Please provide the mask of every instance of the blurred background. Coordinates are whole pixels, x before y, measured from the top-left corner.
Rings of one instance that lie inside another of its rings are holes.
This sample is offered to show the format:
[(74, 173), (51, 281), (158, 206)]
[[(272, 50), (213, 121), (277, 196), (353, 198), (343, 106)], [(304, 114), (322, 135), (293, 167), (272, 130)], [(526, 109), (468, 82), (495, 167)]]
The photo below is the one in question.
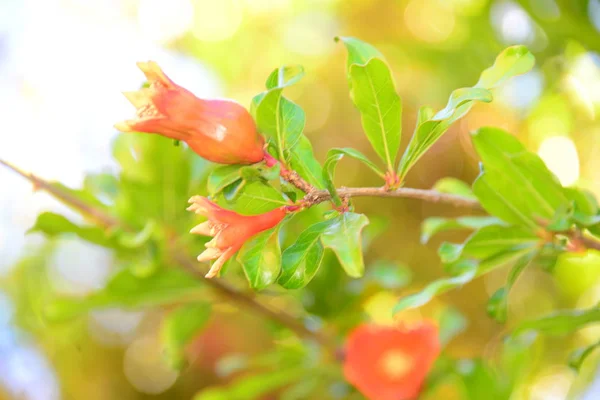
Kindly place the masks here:
[[(332, 38), (337, 35), (356, 36), (376, 46), (385, 54), (404, 104), (403, 141), (405, 146), (414, 127), (417, 108), (425, 104), (441, 110), (453, 88), (473, 85), (502, 49), (511, 44), (526, 44), (538, 59), (534, 70), (501, 86), (492, 104), (478, 104), (423, 157), (408, 176), (407, 187), (430, 188), (440, 177), (455, 176), (470, 184), (478, 173), (478, 161), (470, 145), (469, 132), (484, 125), (499, 126), (518, 136), (529, 149), (539, 154), (564, 185), (577, 185), (600, 194), (600, 0), (0, 0), (0, 157), (42, 177), (74, 187), (82, 186), (86, 174), (119, 171), (110, 149), (117, 134), (112, 125), (135, 112), (120, 92), (137, 89), (144, 81), (135, 61), (156, 60), (173, 80), (201, 97), (230, 97), (248, 106), (252, 97), (263, 90), (265, 79), (274, 68), (286, 64), (303, 64), (308, 75), (286, 93), (307, 112), (306, 132), (321, 162), (330, 147), (355, 147), (370, 156), (374, 154), (361, 130), (360, 119), (349, 98), (345, 70), (345, 49)], [(82, 297), (104, 286), (115, 267), (114, 255), (108, 250), (67, 236), (50, 241), (38, 234), (25, 235), (40, 211), (51, 210), (78, 220), (78, 216), (9, 170), (0, 167), (0, 399), (188, 399), (204, 387), (228, 381), (223, 369), (240, 360), (229, 356), (263, 354), (272, 351), (272, 333), (261, 318), (228, 304), (216, 304), (212, 319), (193, 349), (193, 363), (180, 373), (163, 365), (152, 334), (164, 310), (108, 308), (64, 324), (49, 324), (36, 313), (37, 294), (46, 291)], [(339, 292), (355, 293), (351, 308), (377, 323), (392, 323), (390, 311), (399, 295), (418, 288), (443, 274), (435, 249), (442, 240), (462, 240), (466, 235), (446, 233), (425, 246), (419, 243), (420, 222), (426, 217), (459, 215), (459, 209), (402, 199), (356, 199), (356, 210), (367, 214), (381, 231), (367, 251), (367, 266), (395, 265), (396, 278), (403, 280), (397, 287), (365, 287), (323, 271), (302, 295), (263, 296), (265, 301), (302, 313), (306, 308), (317, 325), (349, 303), (323, 282), (341, 282)], [(509, 323), (561, 308), (593, 306), (600, 301), (600, 253), (590, 252), (584, 255), (562, 255), (553, 276), (534, 269), (523, 276), (512, 292)], [(454, 358), (472, 358), (494, 354), (507, 328), (486, 317), (486, 299), (502, 284), (506, 271), (500, 271), (443, 297), (406, 319), (430, 316), (449, 306), (462, 316), (462, 333), (452, 340), (446, 352)], [(536, 344), (536, 361), (512, 395), (514, 399), (559, 400), (582, 394), (593, 379), (596, 359), (577, 375), (564, 364), (570, 349), (599, 341), (600, 331), (587, 328), (568, 340), (545, 340)], [(339, 168), (338, 185), (373, 186), (377, 178), (356, 162), (348, 160)], [(321, 397), (300, 396), (296, 398), (350, 398), (349, 389), (341, 383), (328, 385)], [(245, 284), (237, 275), (230, 278), (243, 288)], [(341, 323), (346, 329), (356, 322), (349, 319)]]

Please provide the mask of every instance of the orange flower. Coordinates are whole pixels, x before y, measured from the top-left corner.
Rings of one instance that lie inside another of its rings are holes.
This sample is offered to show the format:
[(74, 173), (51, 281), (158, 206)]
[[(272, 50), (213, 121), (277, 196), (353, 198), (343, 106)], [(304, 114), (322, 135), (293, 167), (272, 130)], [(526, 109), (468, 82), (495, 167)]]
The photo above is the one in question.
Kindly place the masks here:
[(420, 391), (423, 382), (439, 353), (440, 349), (437, 327), (430, 323), (423, 323), (419, 326), (409, 330), (392, 327), (361, 325), (351, 332), (346, 343), (346, 355), (344, 363), (344, 374), (347, 380), (356, 387), (368, 398), (372, 400), (407, 400), (416, 398)]
[(187, 209), (208, 218), (208, 220), (192, 228), (191, 233), (215, 237), (206, 244), (207, 249), (197, 257), (199, 262), (217, 259), (212, 265), (206, 277), (211, 278), (217, 275), (223, 264), (237, 252), (248, 239), (261, 232), (277, 225), (286, 215), (286, 207), (281, 207), (260, 215), (246, 216), (222, 208), (202, 196), (193, 196), (188, 202), (193, 204)]
[(150, 61), (137, 64), (146, 76), (150, 86), (137, 91), (124, 93), (127, 98), (137, 109), (137, 119), (117, 123), (114, 127), (123, 132), (134, 131), (159, 134), (174, 139), (186, 142), (194, 152), (207, 160), (224, 164), (247, 164), (259, 162), (263, 159), (263, 139), (258, 133), (253, 119), (246, 109), (236, 102), (228, 100), (210, 100), (200, 99), (168, 78), (155, 62)]

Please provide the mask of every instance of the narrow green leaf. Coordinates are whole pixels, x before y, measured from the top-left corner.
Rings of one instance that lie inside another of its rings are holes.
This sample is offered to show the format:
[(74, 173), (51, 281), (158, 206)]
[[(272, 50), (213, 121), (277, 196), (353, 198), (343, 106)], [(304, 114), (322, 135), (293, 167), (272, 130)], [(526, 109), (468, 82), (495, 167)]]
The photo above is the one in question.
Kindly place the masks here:
[(237, 259), (242, 265), (243, 269), (251, 287), (255, 290), (259, 290), (263, 289), (276, 281), (281, 271), (281, 251), (279, 241), (279, 224), (277, 227), (267, 230), (256, 235), (244, 243), (238, 254)]
[(476, 150), (482, 159), (483, 167), (482, 172), (473, 185), (474, 192), (485, 209), (491, 214), (503, 219), (507, 222), (535, 228), (540, 218), (550, 220), (555, 214), (559, 207), (569, 205), (569, 201), (564, 194), (563, 189), (558, 181), (536, 154), (527, 151), (521, 143), (513, 136), (502, 130), (494, 128), (482, 128), (473, 134), (472, 138)]
[(589, 324), (600, 322), (600, 308), (595, 307), (590, 309), (578, 310), (568, 310), (558, 311), (547, 315), (541, 318), (534, 320), (525, 321), (518, 325), (513, 332), (513, 335), (518, 335), (524, 332), (532, 330), (545, 334), (559, 336), (568, 334), (580, 329)]
[(338, 162), (344, 155), (340, 153), (335, 153), (333, 154), (329, 154), (324, 164), (323, 169), (323, 180), (325, 181), (326, 187), (329, 192), (331, 196), (332, 200), (336, 206), (340, 206), (342, 203), (335, 186), (334, 181), (335, 168)]
[(469, 216), (465, 217), (459, 217), (454, 219), (438, 217), (432, 217), (425, 219), (421, 226), (421, 243), (426, 244), (435, 234), (449, 230), (460, 229), (477, 229), (492, 225), (503, 225), (502, 221), (495, 217), (485, 216)]
[(94, 309), (117, 307), (133, 308), (152, 305), (181, 303), (202, 293), (202, 284), (193, 277), (180, 270), (174, 269), (161, 269), (147, 277), (136, 276), (129, 268), (119, 272), (110, 279), (106, 287), (84, 298), (62, 297), (56, 299), (48, 304), (43, 312), (49, 320), (58, 321), (70, 319)]
[(481, 259), (487, 258), (499, 253), (512, 249), (530, 249), (534, 248), (539, 244), (541, 239), (529, 230), (516, 226), (491, 225), (482, 228), (471, 235), (465, 242), (461, 255)]
[(176, 369), (180, 369), (186, 364), (185, 353), (185, 348), (206, 324), (208, 322), (211, 312), (211, 306), (207, 303), (195, 303), (181, 306), (167, 315), (167, 317), (163, 320), (161, 328), (161, 338), (164, 348), (165, 356), (169, 364)]
[(253, 400), (264, 397), (270, 393), (302, 378), (304, 370), (300, 367), (289, 369), (284, 369), (251, 375), (242, 377), (225, 387), (212, 387), (203, 390), (193, 398), (195, 400)]
[(419, 116), (420, 122), (400, 162), (398, 173), (402, 181), (408, 172), (427, 150), (441, 137), (451, 124), (464, 116), (472, 107), (475, 101), (486, 102), (492, 102), (492, 96), (489, 90), (497, 86), (509, 78), (529, 71), (534, 66), (534, 56), (523, 46), (511, 46), (498, 55), (493, 66), (483, 71), (478, 82), (474, 87), (458, 89), (452, 92), (446, 107), (440, 111), (434, 116), (425, 121)]
[(581, 367), (587, 358), (589, 356), (597, 349), (600, 347), (600, 341), (588, 346), (580, 348), (572, 352), (569, 358), (568, 364), (572, 368), (578, 372), (581, 368)]
[(28, 232), (40, 232), (50, 237), (54, 237), (66, 234), (73, 234), (84, 240), (104, 247), (113, 248), (117, 248), (121, 247), (116, 236), (108, 234), (105, 229), (95, 226), (81, 226), (77, 225), (61, 215), (50, 212), (44, 212), (38, 216), (34, 225)]
[(473, 268), (457, 276), (438, 280), (431, 283), (418, 293), (401, 298), (395, 306), (393, 310), (394, 314), (409, 308), (416, 308), (428, 303), (430, 301), (437, 296), (453, 289), (460, 287), (474, 279), (476, 275), (476, 268)]
[(437, 181), (432, 188), (432, 189), (442, 193), (445, 193), (457, 195), (467, 198), (476, 199), (476, 197), (473, 193), (470, 186), (466, 183), (456, 178), (450, 177), (446, 177)]
[(412, 273), (410, 268), (405, 265), (383, 261), (379, 261), (369, 267), (367, 274), (368, 279), (375, 282), (380, 286), (387, 289), (399, 289), (404, 287), (410, 283), (412, 279)]
[(371, 161), (363, 154), (357, 150), (352, 148), (335, 148), (328, 151), (328, 158), (335, 154), (339, 154), (346, 155), (360, 161), (366, 165), (374, 172), (383, 179), (385, 177), (385, 173)]
[(286, 158), (289, 162), (290, 167), (298, 173), (303, 178), (311, 184), (319, 188), (325, 188), (325, 184), (323, 180), (323, 176), (322, 167), (316, 159), (314, 155), (312, 146), (307, 136), (301, 135), (296, 146), (292, 149), (286, 152)]
[(468, 324), (466, 317), (454, 307), (445, 307), (438, 317), (440, 336), (440, 342), (445, 346), (455, 337), (459, 334), (464, 331)]
[(508, 313), (508, 300), (510, 291), (518, 278), (531, 262), (537, 254), (537, 251), (532, 251), (518, 259), (514, 266), (512, 268), (507, 279), (506, 285), (495, 292), (490, 299), (487, 306), (487, 311), (488, 315), (497, 321), (503, 323), (506, 321)]
[(369, 222), (368, 218), (364, 215), (347, 212), (327, 221), (331, 222), (321, 236), (322, 243), (324, 247), (332, 249), (336, 255), (342, 267), (348, 275), (355, 278), (360, 277), (364, 274), (364, 263), (361, 244), (361, 231)]
[(418, 293), (401, 298), (394, 308), (394, 313), (409, 308), (414, 308), (419, 307), (427, 303), (437, 296), (462, 286), (480, 276), (488, 273), (497, 268), (514, 262), (528, 253), (531, 252), (531, 248), (522, 248), (518, 246), (515, 248), (510, 248), (498, 253), (494, 254), (478, 263), (473, 261), (464, 263), (459, 273), (452, 277), (440, 279), (431, 283)]
[(321, 240), (321, 236), (331, 223), (331, 219), (317, 223), (311, 226), (301, 233), (296, 242), (289, 247), (283, 252), (282, 259), (282, 273), (277, 282), (286, 289), (298, 289), (304, 286), (310, 282), (317, 272), (323, 260), (324, 250)]

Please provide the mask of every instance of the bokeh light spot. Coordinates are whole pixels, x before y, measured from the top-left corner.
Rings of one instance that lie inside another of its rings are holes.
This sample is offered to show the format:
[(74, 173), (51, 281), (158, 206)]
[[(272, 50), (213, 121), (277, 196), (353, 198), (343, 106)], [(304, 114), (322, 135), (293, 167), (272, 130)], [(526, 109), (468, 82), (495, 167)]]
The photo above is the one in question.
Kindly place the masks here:
[(541, 143), (538, 154), (563, 185), (568, 186), (574, 184), (579, 178), (580, 167), (578, 153), (574, 143), (571, 139), (563, 136), (555, 136), (546, 139)]
[(534, 40), (535, 36), (534, 31), (534, 26), (528, 14), (518, 5), (512, 2), (497, 2), (492, 6), (491, 13), (491, 17), (492, 23), (504, 43), (509, 44), (531, 44)]
[(141, 0), (138, 7), (138, 13), (137, 18), (139, 27), (143, 35), (153, 41), (161, 43), (168, 42), (180, 36), (189, 29), (193, 20), (193, 14), (194, 10), (190, 0), (172, 0), (168, 1), (160, 0)]
[(146, 336), (136, 340), (130, 345), (126, 351), (124, 359), (124, 371), (128, 380), (138, 391), (148, 394), (159, 394), (170, 388), (174, 384), (178, 377), (178, 373), (167, 366), (161, 351), (162, 347), (159, 342), (158, 338), (151, 336)]
[(404, 17), (406, 25), (412, 34), (421, 40), (432, 43), (439, 43), (444, 41), (449, 38), (453, 31), (455, 26), (455, 17), (451, 10), (444, 7), (442, 3), (436, 0), (411, 0), (406, 7)]
[(244, 4), (239, 0), (193, 0), (194, 11), (192, 32), (197, 39), (205, 41), (221, 41), (231, 37), (236, 33), (242, 23), (244, 11)]

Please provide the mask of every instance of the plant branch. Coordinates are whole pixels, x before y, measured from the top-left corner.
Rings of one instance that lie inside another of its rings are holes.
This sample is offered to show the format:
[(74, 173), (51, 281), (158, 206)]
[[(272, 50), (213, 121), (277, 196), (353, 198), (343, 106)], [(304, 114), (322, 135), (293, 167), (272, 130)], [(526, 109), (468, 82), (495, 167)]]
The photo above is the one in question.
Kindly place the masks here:
[[(184, 269), (200, 279), (199, 280), (212, 288), (225, 298), (252, 310), (279, 323), (303, 338), (315, 340), (333, 353), (335, 352), (335, 345), (331, 339), (322, 333), (309, 330), (306, 326), (284, 311), (274, 309), (237, 290), (221, 280), (209, 279), (204, 279), (204, 273), (197, 268), (198, 263), (187, 257), (183, 249), (172, 249), (170, 256)], [(22, 170), (12, 164), (0, 159), (0, 163), (33, 183), (34, 187), (45, 191), (103, 227), (109, 229), (119, 228), (128, 231), (132, 230), (117, 219), (100, 209), (86, 203), (74, 196), (63, 188)]]
[(283, 163), (279, 161), (274, 158), (265, 150), (264, 155), (264, 161), (268, 167), (272, 167), (277, 164), (280, 164), (280, 176), (289, 183), (305, 193), (310, 193), (316, 191), (316, 188), (309, 183), (304, 180), (297, 172), (293, 170), (289, 170)]
[(564, 233), (566, 235), (570, 242), (568, 249), (575, 251), (584, 251), (590, 249), (600, 250), (600, 242), (593, 238), (584, 235), (582, 231), (578, 229), (573, 229)]
[(114, 218), (110, 215), (86, 203), (67, 191), (62, 187), (40, 178), (33, 174), (25, 171), (10, 163), (4, 160), (0, 159), (0, 165), (3, 165), (32, 183), (35, 190), (44, 190), (65, 204), (80, 212), (83, 215), (87, 217), (95, 223), (105, 228), (112, 228), (119, 225), (119, 221)]
[[(383, 187), (345, 188), (343, 187), (336, 190), (341, 198), (360, 197), (389, 197), (418, 199), (430, 202), (439, 203), (444, 203), (459, 207), (464, 207), (478, 210), (482, 210), (480, 203), (476, 200), (461, 196), (443, 193), (433, 190), (410, 188), (401, 188), (393, 190), (387, 190)], [(331, 199), (329, 192), (325, 190), (316, 190), (306, 195), (303, 200), (309, 207)]]

